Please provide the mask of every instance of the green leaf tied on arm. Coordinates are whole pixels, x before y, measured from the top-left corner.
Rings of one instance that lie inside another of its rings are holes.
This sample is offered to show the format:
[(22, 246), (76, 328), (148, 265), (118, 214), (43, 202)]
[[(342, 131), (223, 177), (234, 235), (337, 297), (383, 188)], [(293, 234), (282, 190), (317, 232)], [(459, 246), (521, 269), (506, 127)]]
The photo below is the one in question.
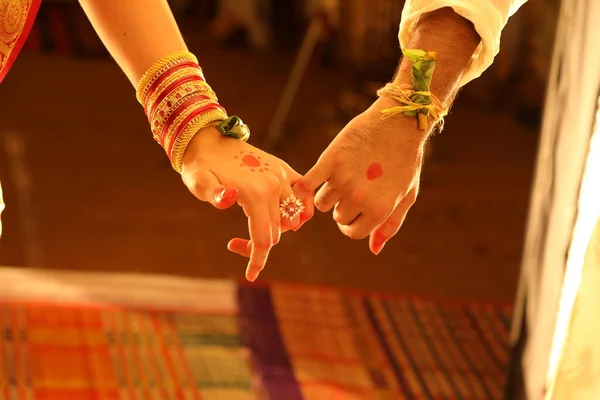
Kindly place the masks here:
[[(429, 92), (432, 78), (436, 66), (437, 52), (427, 52), (423, 50), (415, 49), (403, 49), (401, 53), (413, 63), (411, 77), (414, 92)], [(426, 94), (413, 94), (410, 99), (415, 103), (429, 106), (432, 102), (430, 95)], [(426, 124), (429, 109), (424, 108), (417, 111), (406, 111), (404, 114), (408, 116), (416, 116), (418, 112), (424, 117), (419, 117), (419, 125)]]

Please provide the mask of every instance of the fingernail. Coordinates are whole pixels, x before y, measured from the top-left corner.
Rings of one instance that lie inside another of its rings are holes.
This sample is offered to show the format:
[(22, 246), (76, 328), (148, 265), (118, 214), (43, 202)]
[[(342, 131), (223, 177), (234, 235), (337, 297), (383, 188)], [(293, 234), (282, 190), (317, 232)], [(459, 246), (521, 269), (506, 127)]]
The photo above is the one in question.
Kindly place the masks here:
[(216, 202), (218, 202), (222, 201), (222, 200), (225, 195), (227, 191), (227, 188), (223, 188), (221, 191), (216, 194), (215, 198)]
[(389, 239), (379, 232), (376, 232), (373, 241), (373, 252), (376, 256), (377, 255), (381, 252), (383, 248)]
[(382, 251), (385, 246), (387, 242), (384, 242), (378, 246), (373, 246), (375, 247), (374, 252), (375, 255), (379, 255), (381, 251)]
[(237, 195), (237, 191), (232, 188), (224, 188), (215, 195), (215, 203), (218, 208), (223, 208), (223, 209), (231, 207), (235, 203)]

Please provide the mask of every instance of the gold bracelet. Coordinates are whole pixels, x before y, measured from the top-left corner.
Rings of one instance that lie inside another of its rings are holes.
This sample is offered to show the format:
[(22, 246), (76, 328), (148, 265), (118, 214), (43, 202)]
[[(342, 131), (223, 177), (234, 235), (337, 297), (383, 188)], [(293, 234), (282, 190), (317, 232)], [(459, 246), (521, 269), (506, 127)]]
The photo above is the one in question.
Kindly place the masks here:
[(207, 100), (200, 100), (196, 101), (191, 104), (180, 113), (166, 129), (166, 130), (161, 137), (164, 149), (168, 149), (175, 133), (179, 130), (185, 120), (193, 113), (200, 108), (207, 106), (211, 104), (216, 105), (219, 104), (209, 99)]
[(177, 111), (185, 103), (193, 98), (201, 96), (197, 92), (194, 92), (170, 104), (173, 105), (164, 110), (160, 110), (155, 117), (151, 122), (152, 126), (153, 137), (162, 144), (160, 141), (163, 136), (163, 130), (168, 121), (171, 117), (173, 113)]
[(173, 168), (178, 172), (181, 173), (184, 155), (187, 148), (190, 142), (199, 131), (204, 128), (215, 125), (218, 123), (227, 119), (227, 115), (222, 109), (215, 109), (200, 115), (192, 120), (181, 133), (177, 138), (171, 151), (170, 157)]
[(192, 78), (192, 77), (197, 78), (193, 81), (199, 83), (201, 82), (207, 84), (202, 80), (201, 76), (195, 68), (185, 68), (180, 71), (178, 71), (166, 77), (163, 82), (160, 83), (152, 93), (148, 93), (146, 98), (144, 102), (144, 106), (147, 111), (152, 109), (155, 103), (160, 96), (174, 83), (183, 78), (189, 77)]
[(171, 113), (182, 103), (182, 100), (191, 96), (204, 96), (216, 102), (216, 96), (213, 96), (214, 93), (207, 84), (203, 82), (194, 81), (185, 83), (175, 89), (164, 97), (156, 106), (153, 111), (150, 107), (147, 111), (148, 115), (147, 115), (152, 127), (154, 127), (158, 125), (156, 121), (162, 119), (166, 121)]
[(179, 51), (170, 54), (158, 60), (143, 74), (138, 83), (136, 90), (136, 96), (139, 102), (143, 104), (148, 91), (154, 82), (169, 69), (180, 64), (191, 62), (198, 64), (198, 60), (193, 54), (188, 51)]

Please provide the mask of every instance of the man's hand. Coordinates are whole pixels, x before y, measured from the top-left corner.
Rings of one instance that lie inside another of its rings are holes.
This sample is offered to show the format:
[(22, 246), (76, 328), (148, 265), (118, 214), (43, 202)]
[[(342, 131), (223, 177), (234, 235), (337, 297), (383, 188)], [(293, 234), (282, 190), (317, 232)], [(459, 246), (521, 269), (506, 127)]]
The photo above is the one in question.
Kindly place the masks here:
[[(417, 197), (424, 147), (430, 132), (418, 131), (416, 119), (399, 114), (385, 120), (381, 120), (381, 110), (400, 105), (393, 100), (385, 97), (377, 100), (371, 107), (348, 124), (324, 152), (316, 164), (294, 187), (295, 192), (309, 197), (311, 193), (324, 183), (315, 198), (315, 206), (322, 211), (334, 209), (333, 217), (342, 232), (351, 238), (360, 239), (370, 236), (370, 250), (377, 255), (388, 240), (396, 234)], [(449, 8), (443, 8), (420, 16), (408, 48), (434, 51), (438, 54), (437, 67), (433, 75), (431, 90), (441, 101), (448, 104), (456, 93), (461, 76), (467, 68), (480, 40), (472, 24)], [(412, 83), (411, 74), (412, 64), (404, 59), (400, 64), (394, 83), (400, 85)]]
[(387, 241), (397, 233), (417, 196), (424, 148), (427, 134), (417, 129), (416, 119), (399, 115), (385, 120), (381, 120), (381, 110), (397, 105), (392, 99), (381, 98), (366, 111), (355, 118), (345, 127), (324, 152), (316, 164), (293, 188), (301, 200), (305, 196), (309, 197), (318, 187), (324, 184), (315, 197), (315, 207), (324, 213), (333, 209), (333, 217), (342, 233), (354, 239), (362, 239), (370, 235), (370, 249), (375, 254), (379, 254)]

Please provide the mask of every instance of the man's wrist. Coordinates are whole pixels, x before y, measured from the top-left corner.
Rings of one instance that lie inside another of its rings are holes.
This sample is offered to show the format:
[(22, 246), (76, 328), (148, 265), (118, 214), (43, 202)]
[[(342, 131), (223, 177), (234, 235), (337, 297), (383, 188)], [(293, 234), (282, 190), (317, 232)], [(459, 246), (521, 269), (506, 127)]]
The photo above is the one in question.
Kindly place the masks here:
[[(437, 52), (438, 56), (430, 90), (441, 101), (449, 105), (457, 89), (462, 74), (466, 71), (481, 39), (470, 22), (454, 12), (451, 8), (444, 8), (433, 12), (424, 14), (417, 24), (409, 44), (409, 48)], [(381, 119), (383, 110), (402, 105), (395, 100), (385, 96), (376, 100), (366, 112), (372, 118), (377, 119), (376, 124), (383, 129), (388, 129), (392, 127), (400, 132), (399, 139), (414, 143), (415, 148), (422, 147), (432, 132), (432, 125), (426, 130), (418, 129), (417, 119), (400, 113), (385, 119)], [(405, 58), (401, 62), (393, 82), (398, 85), (412, 84), (412, 62)]]
[[(449, 102), (458, 88), (459, 82), (463, 74), (467, 69), (480, 42), (480, 38), (471, 22), (462, 17), (450, 8), (442, 8), (422, 15), (415, 28), (408, 46), (409, 48), (437, 52), (438, 56), (430, 90), (443, 102)], [(407, 58), (402, 59), (393, 83), (400, 84), (411, 84), (411, 77), (412, 63)]]
[(398, 138), (408, 144), (412, 144), (416, 148), (422, 147), (429, 137), (431, 133), (431, 129), (423, 130), (418, 129), (417, 118), (406, 116), (402, 113), (383, 119), (381, 111), (402, 105), (395, 100), (388, 97), (380, 97), (365, 111), (373, 120), (374, 128), (373, 132), (385, 131), (392, 129), (398, 131)]

